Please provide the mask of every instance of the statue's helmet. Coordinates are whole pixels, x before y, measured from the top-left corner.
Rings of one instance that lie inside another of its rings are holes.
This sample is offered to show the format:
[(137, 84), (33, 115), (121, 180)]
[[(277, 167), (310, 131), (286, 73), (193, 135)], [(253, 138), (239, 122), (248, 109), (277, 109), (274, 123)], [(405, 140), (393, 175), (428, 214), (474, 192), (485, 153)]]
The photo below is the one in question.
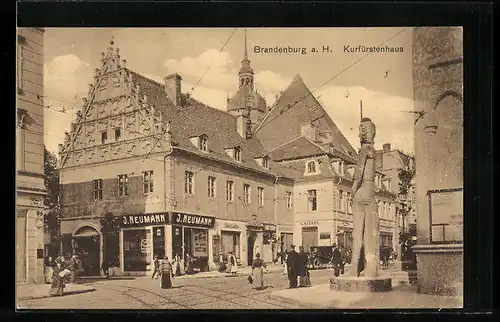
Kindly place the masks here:
[(361, 121), (360, 127), (360, 131), (359, 135), (361, 143), (374, 143), (374, 139), (376, 134), (376, 127), (374, 123), (368, 118), (363, 118)]

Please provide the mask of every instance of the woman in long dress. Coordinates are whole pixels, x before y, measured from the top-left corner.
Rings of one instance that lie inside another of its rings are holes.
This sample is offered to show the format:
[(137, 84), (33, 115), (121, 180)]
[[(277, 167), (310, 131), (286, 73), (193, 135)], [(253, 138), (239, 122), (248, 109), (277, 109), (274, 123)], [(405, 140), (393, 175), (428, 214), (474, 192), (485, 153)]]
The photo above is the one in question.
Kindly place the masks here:
[(64, 277), (60, 276), (60, 274), (64, 269), (64, 267), (60, 259), (56, 263), (56, 265), (53, 270), (52, 283), (49, 293), (50, 296), (62, 296), (65, 285), (64, 281)]
[(161, 288), (163, 289), (167, 289), (172, 287), (172, 279), (173, 275), (172, 266), (170, 262), (169, 263), (168, 258), (169, 257), (165, 256), (163, 261), (162, 259), (160, 267), (161, 281)]
[(45, 277), (47, 285), (52, 283), (53, 267), (55, 266), (55, 262), (54, 262), (52, 257), (50, 256), (49, 256), (46, 261), (45, 264)]
[(260, 258), (260, 254), (258, 252), (256, 255), (256, 259), (253, 260), (252, 267), (253, 283), (256, 289), (258, 290), (262, 290), (264, 286), (263, 276), (264, 274), (264, 268), (266, 268), (266, 265), (264, 261)]
[(227, 258), (227, 265), (226, 272), (231, 274), (234, 275), (237, 273), (237, 262), (236, 258), (232, 252), (229, 252)]

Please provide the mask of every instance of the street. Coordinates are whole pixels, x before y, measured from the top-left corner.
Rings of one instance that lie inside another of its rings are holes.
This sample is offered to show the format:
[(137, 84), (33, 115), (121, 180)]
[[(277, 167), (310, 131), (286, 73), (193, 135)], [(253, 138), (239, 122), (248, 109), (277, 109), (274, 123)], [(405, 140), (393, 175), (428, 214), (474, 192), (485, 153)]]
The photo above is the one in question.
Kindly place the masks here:
[[(134, 279), (112, 280), (99, 280), (90, 282), (96, 291), (87, 293), (40, 299), (20, 301), (17, 307), (28, 309), (177, 309), (308, 309), (309, 307), (290, 303), (269, 297), (271, 292), (288, 288), (288, 281), (286, 276), (280, 273), (270, 273), (264, 275), (265, 289), (260, 291), (252, 289), (252, 285), (248, 283), (246, 276), (209, 278), (173, 278), (173, 289), (161, 289), (159, 280), (148, 277), (141, 277)], [(327, 283), (332, 276), (332, 270), (311, 271), (311, 284)]]

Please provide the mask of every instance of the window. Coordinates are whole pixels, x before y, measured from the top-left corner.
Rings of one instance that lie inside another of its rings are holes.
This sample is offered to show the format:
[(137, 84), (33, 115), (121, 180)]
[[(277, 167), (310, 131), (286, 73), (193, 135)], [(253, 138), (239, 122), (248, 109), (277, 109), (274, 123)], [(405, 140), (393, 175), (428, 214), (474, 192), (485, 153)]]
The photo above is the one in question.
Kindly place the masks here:
[(215, 184), (216, 178), (211, 176), (209, 176), (208, 179), (208, 197), (214, 198), (215, 196)]
[(105, 144), (107, 141), (107, 131), (103, 131), (102, 133), (101, 131), (101, 144)]
[(286, 193), (287, 208), (291, 209), (293, 205), (292, 202), (292, 193), (288, 191)]
[(118, 195), (119, 197), (128, 195), (128, 174), (118, 175)]
[(251, 202), (251, 198), (250, 197), (251, 193), (251, 189), (250, 185), (246, 184), (243, 185), (244, 202), (248, 204)]
[(151, 170), (149, 171), (144, 171), (143, 174), (143, 190), (144, 194), (150, 193), (153, 192), (153, 171)]
[(194, 192), (193, 185), (193, 181), (194, 173), (189, 171), (186, 171), (185, 174), (185, 193), (188, 194), (193, 194)]
[(264, 168), (269, 169), (269, 159), (268, 157), (264, 157), (262, 161), (262, 164)]
[(315, 173), (316, 171), (316, 165), (315, 161), (309, 161), (307, 164), (307, 173)]
[(103, 198), (102, 189), (102, 179), (92, 180), (93, 184), (93, 196), (95, 201), (104, 199)]
[(317, 209), (317, 191), (315, 190), (308, 190), (308, 194), (309, 210), (312, 211), (316, 211)]
[(23, 82), (24, 56), (24, 45), (26, 41), (25, 37), (21, 35), (18, 35), (17, 48), (17, 89), (19, 94), (23, 94)]
[(208, 141), (207, 137), (203, 136), (200, 136), (199, 139), (199, 149), (203, 151), (207, 151), (208, 150), (207, 145), (207, 141)]
[(349, 193), (348, 191), (346, 200), (347, 202), (347, 211), (348, 213), (352, 213), (352, 197), (350, 191)]
[(234, 199), (234, 182), (232, 181), (227, 181), (226, 188), (226, 197), (227, 201), (233, 201)]
[(263, 206), (264, 204), (264, 188), (262, 187), (258, 187), (258, 202), (259, 206)]
[(241, 161), (241, 149), (239, 148), (235, 148), (234, 151), (234, 159), (237, 161)]
[(121, 129), (119, 128), (115, 128), (115, 141), (119, 141), (121, 137)]
[(339, 190), (339, 208), (342, 212), (343, 211), (345, 210), (344, 205), (345, 207), (344, 200), (344, 194), (343, 190)]

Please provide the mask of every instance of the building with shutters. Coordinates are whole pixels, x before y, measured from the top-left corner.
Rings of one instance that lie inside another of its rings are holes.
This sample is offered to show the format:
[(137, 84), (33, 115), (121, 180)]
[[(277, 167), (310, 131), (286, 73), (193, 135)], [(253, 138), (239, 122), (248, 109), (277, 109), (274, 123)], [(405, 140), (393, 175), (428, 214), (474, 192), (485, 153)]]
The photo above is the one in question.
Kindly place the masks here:
[(17, 32), (16, 105), (17, 115), (16, 138), (16, 226), (15, 230), (16, 242), (16, 283), (44, 283), (44, 225), (43, 214), (46, 191), (44, 183), (44, 164), (43, 87), (43, 36), (44, 30), (40, 28), (18, 28)]

